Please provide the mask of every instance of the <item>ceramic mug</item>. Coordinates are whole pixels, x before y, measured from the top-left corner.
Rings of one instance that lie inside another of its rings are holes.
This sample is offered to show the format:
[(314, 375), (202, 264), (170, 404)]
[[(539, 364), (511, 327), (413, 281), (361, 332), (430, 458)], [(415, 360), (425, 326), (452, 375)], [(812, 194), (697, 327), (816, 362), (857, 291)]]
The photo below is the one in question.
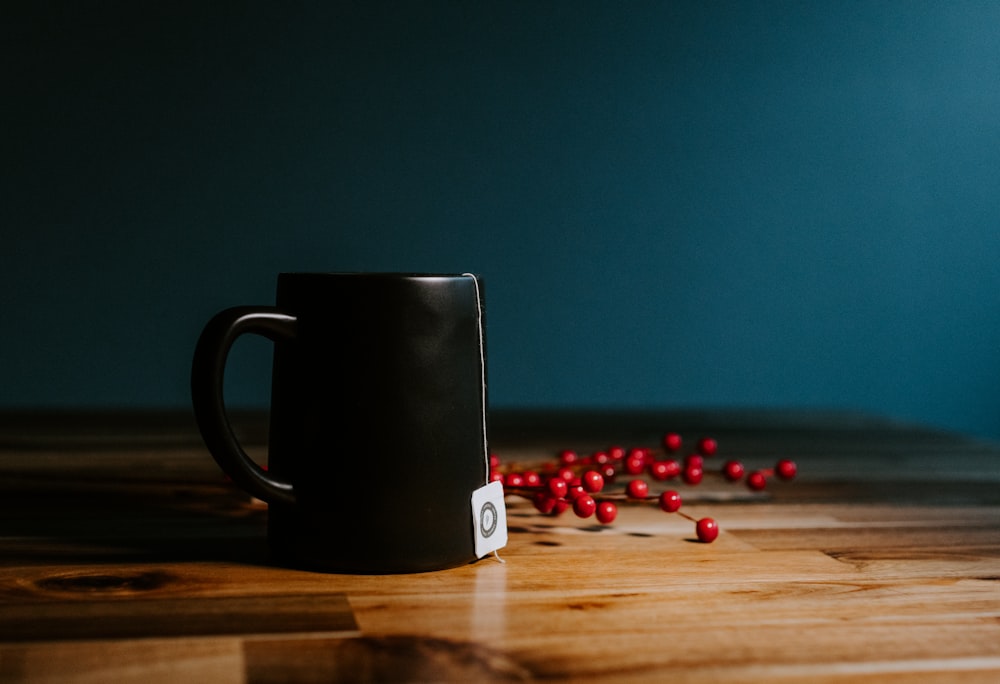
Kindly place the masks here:
[[(192, 397), (196, 421), (211, 455), (238, 486), (268, 503), (268, 540), (275, 559), (282, 564), (323, 571), (355, 573), (419, 572), (455, 566), (475, 560), (477, 518), (470, 514), (470, 497), (488, 481), (486, 366), (481, 282), (474, 275), (283, 273), (278, 276), (276, 306), (243, 306), (224, 310), (209, 320), (197, 344), (192, 369)], [(274, 341), (267, 470), (258, 465), (244, 452), (228, 421), (223, 396), (223, 375), (229, 351), (236, 338), (251, 332)]]

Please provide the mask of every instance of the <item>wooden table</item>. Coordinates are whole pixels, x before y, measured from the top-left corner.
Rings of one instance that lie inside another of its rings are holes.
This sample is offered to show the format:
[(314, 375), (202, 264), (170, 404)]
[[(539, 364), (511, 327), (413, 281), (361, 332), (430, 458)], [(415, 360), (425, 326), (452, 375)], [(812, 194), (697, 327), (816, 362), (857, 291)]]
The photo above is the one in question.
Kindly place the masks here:
[[(717, 518), (723, 531), (713, 544), (693, 542), (693, 523), (646, 505), (624, 506), (609, 528), (572, 517), (544, 518), (523, 500), (509, 499), (510, 542), (500, 557), (441, 572), (399, 576), (325, 575), (269, 566), (264, 539), (265, 508), (227, 484), (203, 448), (186, 415), (5, 415), (0, 422), (0, 682), (526, 681), (536, 679), (615, 681), (1000, 681), (1000, 446), (851, 413), (687, 412), (610, 414), (495, 413), (491, 448), (506, 461), (542, 461), (564, 446), (588, 453), (612, 444), (654, 445), (665, 430), (679, 430), (689, 441), (705, 433), (719, 439), (720, 451), (710, 468), (731, 456), (760, 467), (789, 456), (800, 465), (797, 481), (771, 484), (765, 495), (709, 477), (700, 487), (679, 486), (688, 514)], [(236, 420), (255, 454), (263, 458), (265, 423), (251, 414)]]

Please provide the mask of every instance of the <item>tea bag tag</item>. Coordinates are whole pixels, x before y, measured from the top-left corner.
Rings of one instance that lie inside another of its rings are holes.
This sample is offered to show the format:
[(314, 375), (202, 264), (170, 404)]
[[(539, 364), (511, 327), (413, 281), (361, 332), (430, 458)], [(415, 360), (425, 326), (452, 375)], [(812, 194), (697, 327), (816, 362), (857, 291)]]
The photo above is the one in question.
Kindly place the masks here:
[(508, 538), (506, 514), (503, 485), (499, 482), (494, 481), (474, 491), (471, 500), (471, 505), (475, 542), (475, 553), (478, 559), (505, 546)]

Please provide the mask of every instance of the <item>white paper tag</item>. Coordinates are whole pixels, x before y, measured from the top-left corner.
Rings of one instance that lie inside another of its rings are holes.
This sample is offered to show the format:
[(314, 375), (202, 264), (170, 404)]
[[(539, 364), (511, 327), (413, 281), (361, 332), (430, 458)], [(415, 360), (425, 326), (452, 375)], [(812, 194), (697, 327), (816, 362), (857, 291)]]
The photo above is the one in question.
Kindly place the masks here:
[(481, 558), (492, 552), (505, 546), (508, 538), (507, 525), (503, 486), (499, 481), (494, 481), (474, 491), (471, 499), (471, 503), (475, 540), (475, 551), (477, 558)]

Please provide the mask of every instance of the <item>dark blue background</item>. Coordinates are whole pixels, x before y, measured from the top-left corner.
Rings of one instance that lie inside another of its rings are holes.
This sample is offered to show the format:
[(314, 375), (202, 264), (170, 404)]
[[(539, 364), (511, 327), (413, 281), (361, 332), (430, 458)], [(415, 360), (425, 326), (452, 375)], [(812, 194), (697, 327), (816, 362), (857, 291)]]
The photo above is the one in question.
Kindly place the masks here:
[[(185, 406), (191, 349), (205, 319), (226, 305), (273, 302), (274, 276), (280, 270), (476, 271), (487, 281), (491, 394), (493, 406), (803, 406), (860, 408), (989, 436), (1000, 436), (1000, 2), (677, 2), (147, 3), (108, 4), (38, 3), (30, 10), (3, 10), (3, 227), (0, 401), (3, 407)], [(227, 389), (233, 405), (264, 405), (268, 397), (268, 343), (247, 339), (234, 351)]]

